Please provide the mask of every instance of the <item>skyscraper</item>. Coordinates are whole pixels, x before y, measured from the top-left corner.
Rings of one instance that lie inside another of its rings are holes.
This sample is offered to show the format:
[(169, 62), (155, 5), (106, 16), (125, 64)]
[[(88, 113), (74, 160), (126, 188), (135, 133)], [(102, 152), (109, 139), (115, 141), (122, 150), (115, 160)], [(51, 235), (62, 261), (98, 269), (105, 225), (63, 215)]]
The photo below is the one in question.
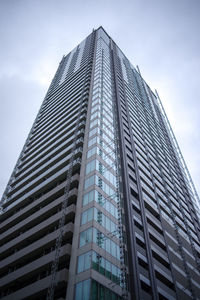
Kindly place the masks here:
[(135, 69), (109, 35), (101, 27), (92, 32), (84, 41), (62, 59), (44, 100), (12, 174), (2, 199), (0, 253), (1, 299), (65, 299), (69, 300), (122, 299), (200, 299), (200, 242), (199, 199), (157, 93), (153, 93), (140, 74), (139, 69)]

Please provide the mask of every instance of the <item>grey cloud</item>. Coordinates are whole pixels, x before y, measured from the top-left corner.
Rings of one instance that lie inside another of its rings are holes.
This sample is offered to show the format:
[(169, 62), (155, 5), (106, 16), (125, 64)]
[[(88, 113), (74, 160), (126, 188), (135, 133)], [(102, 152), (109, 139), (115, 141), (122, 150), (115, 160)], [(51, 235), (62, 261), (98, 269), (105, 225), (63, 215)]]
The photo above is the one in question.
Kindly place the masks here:
[(0, 121), (1, 139), (1, 174), (0, 191), (3, 191), (6, 182), (23, 144), (49, 84), (49, 80), (53, 76), (62, 55), (67, 53), (89, 34), (93, 28), (103, 25), (108, 32), (134, 65), (138, 64), (146, 81), (150, 84), (152, 89), (157, 88), (185, 157), (195, 181), (197, 188), (200, 194), (200, 172), (198, 165), (200, 158), (199, 130), (200, 126), (199, 114), (200, 110), (200, 60), (199, 53), (200, 37), (199, 33), (200, 23), (199, 13), (200, 5), (199, 0), (170, 0), (166, 1), (158, 0), (95, 1), (89, 0), (84, 1), (50, 0), (1, 0), (0, 5), (0, 38), (1, 42), (0, 55), (0, 99), (1, 117)]

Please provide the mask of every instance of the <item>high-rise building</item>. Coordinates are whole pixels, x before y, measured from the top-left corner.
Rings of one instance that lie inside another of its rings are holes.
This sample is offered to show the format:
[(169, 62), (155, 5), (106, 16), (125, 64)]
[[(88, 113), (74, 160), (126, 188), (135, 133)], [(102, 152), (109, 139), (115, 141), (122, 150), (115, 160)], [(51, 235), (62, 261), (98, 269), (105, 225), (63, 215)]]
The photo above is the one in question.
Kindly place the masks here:
[(134, 68), (120, 49), (101, 27), (94, 31), (70, 53), (63, 57), (34, 123), (10, 179), (2, 199), (0, 219), (1, 223), (0, 252), (1, 299), (65, 299), (70, 300), (127, 299), (200, 299), (200, 240), (199, 199), (157, 93), (154, 94), (142, 77), (138, 69)]

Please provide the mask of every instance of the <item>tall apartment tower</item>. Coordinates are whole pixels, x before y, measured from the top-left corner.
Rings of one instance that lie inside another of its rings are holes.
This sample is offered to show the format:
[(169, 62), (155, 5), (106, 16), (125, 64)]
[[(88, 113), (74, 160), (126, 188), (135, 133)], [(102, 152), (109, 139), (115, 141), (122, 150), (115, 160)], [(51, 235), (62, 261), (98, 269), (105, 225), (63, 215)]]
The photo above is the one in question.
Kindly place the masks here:
[(140, 74), (139, 69), (135, 69), (108, 34), (101, 27), (94, 31), (72, 51), (62, 59), (18, 160), (3, 196), (1, 205), (0, 270), (1, 299), (6, 300), (30, 299), (105, 300), (192, 299), (200, 299), (200, 242), (199, 199), (157, 93), (153, 93)]

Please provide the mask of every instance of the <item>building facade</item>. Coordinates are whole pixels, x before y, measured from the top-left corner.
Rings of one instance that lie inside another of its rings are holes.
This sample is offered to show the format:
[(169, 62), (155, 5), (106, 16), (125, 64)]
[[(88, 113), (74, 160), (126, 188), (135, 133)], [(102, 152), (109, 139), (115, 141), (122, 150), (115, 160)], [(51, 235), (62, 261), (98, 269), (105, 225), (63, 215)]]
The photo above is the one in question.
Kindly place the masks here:
[(62, 59), (44, 100), (9, 181), (1, 202), (0, 273), (1, 299), (65, 299), (69, 300), (122, 299), (200, 299), (200, 240), (199, 199), (164, 111), (158, 95), (153, 93), (142, 77), (138, 69), (134, 68), (119, 48), (101, 26), (92, 32), (84, 41)]

